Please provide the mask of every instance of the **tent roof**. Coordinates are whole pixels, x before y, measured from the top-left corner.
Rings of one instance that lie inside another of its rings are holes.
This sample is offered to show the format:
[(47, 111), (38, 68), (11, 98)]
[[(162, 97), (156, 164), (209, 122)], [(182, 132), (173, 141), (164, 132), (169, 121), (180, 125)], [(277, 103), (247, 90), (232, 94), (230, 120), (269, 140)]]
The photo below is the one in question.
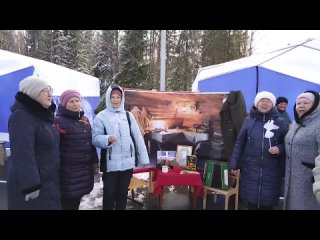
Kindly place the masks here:
[(318, 84), (320, 84), (320, 40), (310, 38), (298, 44), (267, 53), (254, 55), (220, 64), (204, 67), (199, 69), (197, 76), (192, 86), (192, 91), (198, 90), (198, 82), (207, 79), (221, 75), (252, 67), (261, 67), (281, 73)]
[(0, 76), (23, 69), (28, 67), (33, 66), (35, 70), (33, 74), (41, 77), (45, 79), (54, 89), (54, 95), (60, 96), (63, 91), (67, 89), (73, 89), (77, 90), (84, 96), (100, 96), (100, 88), (99, 79), (95, 77), (64, 67), (42, 60), (37, 59), (14, 53), (2, 50), (0, 50)]

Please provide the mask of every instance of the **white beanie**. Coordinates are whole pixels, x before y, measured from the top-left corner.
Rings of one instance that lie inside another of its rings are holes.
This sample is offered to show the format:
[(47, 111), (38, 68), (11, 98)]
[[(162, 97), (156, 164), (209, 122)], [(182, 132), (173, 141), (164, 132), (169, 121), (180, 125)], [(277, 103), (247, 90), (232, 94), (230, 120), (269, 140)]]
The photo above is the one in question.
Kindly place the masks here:
[(272, 107), (274, 107), (276, 104), (276, 98), (271, 92), (263, 91), (261, 92), (259, 92), (256, 96), (254, 102), (254, 106), (257, 108), (258, 103), (260, 100), (265, 98), (270, 100), (271, 101), (273, 105)]
[(19, 84), (19, 91), (20, 91), (27, 95), (31, 98), (35, 100), (36, 100), (42, 90), (50, 86), (46, 81), (39, 77), (33, 76), (29, 76), (21, 81)]
[(305, 92), (303, 93), (302, 93), (297, 97), (296, 102), (297, 104), (298, 99), (302, 98), (306, 98), (308, 99), (313, 103), (315, 101), (315, 97), (314, 94), (313, 94), (309, 92)]

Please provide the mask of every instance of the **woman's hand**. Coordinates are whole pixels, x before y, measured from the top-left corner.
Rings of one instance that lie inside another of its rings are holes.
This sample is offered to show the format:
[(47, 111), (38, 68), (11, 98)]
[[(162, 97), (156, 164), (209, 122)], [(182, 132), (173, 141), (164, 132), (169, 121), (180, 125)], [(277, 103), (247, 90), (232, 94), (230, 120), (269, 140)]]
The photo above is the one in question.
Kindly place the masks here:
[(279, 154), (279, 152), (280, 152), (278, 147), (276, 146), (269, 148), (269, 150), (268, 150), (270, 154)]
[(230, 172), (231, 175), (235, 175), (236, 176), (238, 172), (238, 170), (236, 169), (231, 169)]
[(111, 143), (111, 144), (115, 142), (116, 142), (117, 139), (116, 136), (110, 135), (108, 139), (109, 143)]

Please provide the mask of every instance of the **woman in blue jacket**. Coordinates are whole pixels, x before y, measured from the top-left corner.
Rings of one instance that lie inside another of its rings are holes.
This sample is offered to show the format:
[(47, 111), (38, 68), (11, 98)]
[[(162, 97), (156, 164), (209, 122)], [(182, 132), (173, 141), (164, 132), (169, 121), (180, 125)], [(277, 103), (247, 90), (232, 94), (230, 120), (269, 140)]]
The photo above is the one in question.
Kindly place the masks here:
[[(99, 113), (94, 120), (92, 133), (93, 137), (93, 144), (97, 147), (103, 149), (107, 149), (107, 153), (106, 162), (99, 162), (103, 167), (102, 171), (103, 173), (103, 210), (110, 210), (114, 209), (119, 210), (126, 210), (128, 188), (132, 175), (133, 169), (135, 166), (135, 152), (137, 151), (139, 165), (144, 165), (149, 163), (149, 159), (146, 147), (138, 125), (131, 112), (128, 113), (130, 118), (131, 126), (129, 124), (124, 106), (125, 99), (123, 89), (116, 85), (111, 85), (106, 92), (106, 109)], [(133, 140), (136, 142), (134, 146)], [(133, 138), (131, 138), (131, 133)]]
[(284, 138), (287, 132), (288, 126), (284, 120), (280, 118), (275, 108), (276, 98), (272, 93), (264, 91), (257, 94), (254, 101), (254, 106), (251, 108), (249, 116), (246, 118), (237, 138), (230, 162), (231, 173), (234, 173), (237, 169), (241, 169), (240, 190), (240, 198), (248, 207), (248, 209), (256, 210), (271, 209), (278, 204), (281, 191), (281, 186), (282, 182), (285, 150), (284, 145)]

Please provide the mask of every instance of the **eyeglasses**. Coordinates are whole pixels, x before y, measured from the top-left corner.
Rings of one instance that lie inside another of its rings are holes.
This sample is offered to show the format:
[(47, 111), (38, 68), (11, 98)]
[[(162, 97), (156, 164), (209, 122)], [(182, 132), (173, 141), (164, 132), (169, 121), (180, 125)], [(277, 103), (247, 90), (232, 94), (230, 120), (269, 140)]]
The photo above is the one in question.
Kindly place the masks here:
[(44, 92), (48, 94), (51, 93), (52, 95), (53, 91), (53, 88), (50, 86), (46, 88), (41, 91), (42, 92)]

